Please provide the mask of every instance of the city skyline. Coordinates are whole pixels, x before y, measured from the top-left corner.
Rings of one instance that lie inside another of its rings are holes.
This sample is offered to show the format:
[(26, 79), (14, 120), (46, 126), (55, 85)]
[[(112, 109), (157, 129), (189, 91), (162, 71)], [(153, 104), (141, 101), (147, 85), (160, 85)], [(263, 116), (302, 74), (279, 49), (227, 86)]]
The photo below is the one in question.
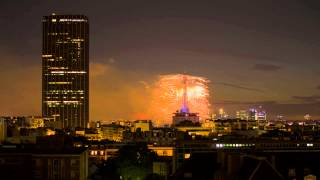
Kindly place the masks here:
[[(61, 8), (58, 3), (30, 1), (30, 3), (16, 3), (7, 1), (1, 2), (1, 26), (5, 28), (1, 29), (1, 49), (2, 59), (0, 76), (9, 78), (1, 78), (1, 82), (4, 86), (0, 92), (2, 101), (0, 114), (5, 115), (16, 115), (41, 114), (41, 59), (39, 51), (41, 46), (41, 28), (39, 24), (42, 16), (50, 13), (65, 14), (73, 12), (87, 15), (92, 21), (90, 51), (91, 67), (90, 88), (91, 120), (116, 120), (117, 118), (132, 119), (141, 114), (147, 105), (146, 91), (156, 80), (158, 75), (162, 75), (186, 72), (192, 75), (203, 76), (210, 80), (211, 99), (214, 110), (222, 107), (230, 114), (238, 110), (261, 105), (273, 116), (280, 114), (293, 119), (302, 119), (306, 113), (318, 119), (320, 114), (320, 83), (317, 78), (320, 74), (317, 65), (317, 60), (320, 56), (319, 45), (320, 36), (317, 32), (320, 28), (317, 22), (319, 15), (316, 10), (320, 7), (316, 1), (288, 1), (273, 3), (264, 0), (262, 4), (254, 3), (233, 3), (230, 8), (228, 3), (218, 2), (192, 6), (192, 3), (187, 3), (181, 8), (177, 2), (170, 3), (154, 4), (145, 2), (137, 3), (125, 3), (109, 2), (100, 7), (98, 3), (89, 5), (82, 0), (70, 8), (71, 3), (63, 2)], [(29, 32), (17, 26), (21, 24), (30, 28)], [(140, 11), (140, 4), (150, 7)], [(17, 10), (12, 10), (12, 6), (17, 6)], [(218, 9), (227, 10), (222, 12)]]

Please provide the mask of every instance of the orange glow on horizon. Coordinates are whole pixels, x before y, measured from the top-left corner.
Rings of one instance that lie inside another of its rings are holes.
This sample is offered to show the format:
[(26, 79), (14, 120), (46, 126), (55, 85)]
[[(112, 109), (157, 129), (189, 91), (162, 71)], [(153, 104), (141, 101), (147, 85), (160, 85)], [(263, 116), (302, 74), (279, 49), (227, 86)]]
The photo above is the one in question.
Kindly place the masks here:
[(149, 120), (150, 118), (151, 117), (147, 114), (143, 113), (137, 113), (133, 115), (133, 119), (136, 120)]

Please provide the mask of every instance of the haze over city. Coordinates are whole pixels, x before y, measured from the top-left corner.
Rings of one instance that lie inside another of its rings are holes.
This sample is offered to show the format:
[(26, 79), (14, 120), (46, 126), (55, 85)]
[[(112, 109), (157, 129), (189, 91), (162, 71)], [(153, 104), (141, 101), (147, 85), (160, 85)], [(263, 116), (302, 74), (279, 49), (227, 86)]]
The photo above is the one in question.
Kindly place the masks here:
[(268, 113), (269, 117), (274, 117), (279, 114), (283, 115), (288, 119), (302, 119), (307, 112), (314, 118), (320, 118), (320, 89), (318, 60), (320, 56), (319, 12), (320, 4), (317, 0), (285, 0), (280, 2), (275, 0), (249, 1), (206, 1), (196, 4), (184, 1), (182, 7), (180, 2), (118, 1), (94, 2), (85, 1), (51, 2), (36, 1), (16, 2), (5, 0), (0, 2), (0, 35), (1, 43), (0, 82), (2, 86), (0, 90), (0, 115), (28, 115), (41, 114), (41, 17), (50, 13), (63, 14), (86, 14), (90, 21), (90, 120), (110, 121), (120, 119), (134, 119), (148, 116), (145, 111), (149, 105), (152, 94), (150, 90), (156, 82), (159, 75), (184, 73), (209, 79), (210, 101), (214, 111), (222, 107), (231, 115), (237, 110), (261, 105)]
[(181, 1), (119, 0), (97, 1), (73, 0), (64, 1), (38, 0), (16, 1), (2, 0), (0, 7), (0, 179), (105, 180), (176, 180), (180, 179), (237, 180), (315, 180), (320, 178), (320, 83), (319, 79), (320, 37), (320, 0), (225, 0)]

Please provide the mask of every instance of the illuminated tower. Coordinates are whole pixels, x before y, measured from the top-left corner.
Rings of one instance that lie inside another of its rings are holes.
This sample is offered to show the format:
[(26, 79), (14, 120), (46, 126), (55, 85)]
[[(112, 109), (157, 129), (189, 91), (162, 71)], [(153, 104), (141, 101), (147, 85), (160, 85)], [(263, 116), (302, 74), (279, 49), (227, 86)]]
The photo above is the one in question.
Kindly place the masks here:
[(43, 31), (42, 42), (42, 113), (44, 117), (54, 117), (56, 121), (60, 123), (62, 128), (87, 127), (89, 116), (89, 28), (88, 17), (81, 15), (56, 15), (54, 14), (50, 16), (44, 16), (42, 20)]
[(184, 84), (183, 89), (182, 103), (182, 107), (180, 111), (186, 113), (190, 112), (189, 111), (188, 106), (188, 101), (187, 86), (187, 76), (185, 75), (183, 75), (183, 86)]
[(194, 123), (199, 123), (199, 121), (200, 117), (199, 117), (198, 113), (193, 113), (189, 112), (188, 103), (188, 92), (187, 85), (188, 79), (186, 75), (183, 75), (182, 79), (183, 85), (182, 101), (182, 106), (180, 110), (175, 113), (174, 112), (173, 121), (173, 126), (180, 124), (181, 122), (188, 121)]
[(250, 110), (249, 108), (248, 115), (248, 120), (255, 121), (259, 120), (257, 118), (257, 110), (253, 108), (251, 108)]

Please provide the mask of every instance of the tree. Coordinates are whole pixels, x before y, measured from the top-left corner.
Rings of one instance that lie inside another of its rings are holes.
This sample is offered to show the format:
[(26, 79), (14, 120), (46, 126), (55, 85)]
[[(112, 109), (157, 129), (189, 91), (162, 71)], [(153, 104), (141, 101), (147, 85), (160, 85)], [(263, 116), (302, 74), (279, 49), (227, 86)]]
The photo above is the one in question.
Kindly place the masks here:
[(107, 160), (105, 164), (101, 167), (99, 173), (104, 179), (120, 179), (120, 175), (122, 179), (143, 180), (148, 174), (152, 173), (152, 162), (156, 159), (157, 155), (153, 152), (148, 149), (147, 144), (143, 143), (136, 143), (134, 144), (126, 145), (120, 148), (118, 152), (119, 153), (117, 158)]

